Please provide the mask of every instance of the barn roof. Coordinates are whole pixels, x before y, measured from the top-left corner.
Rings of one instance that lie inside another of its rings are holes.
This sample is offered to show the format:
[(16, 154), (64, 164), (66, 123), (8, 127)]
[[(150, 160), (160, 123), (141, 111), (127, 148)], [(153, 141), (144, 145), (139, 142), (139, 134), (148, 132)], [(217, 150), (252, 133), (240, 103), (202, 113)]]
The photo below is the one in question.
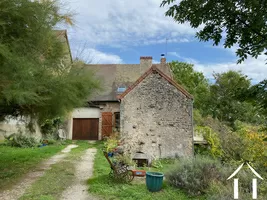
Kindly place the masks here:
[[(126, 90), (148, 70), (152, 65), (152, 57), (141, 57), (141, 59), (151, 59), (151, 65), (143, 64), (104, 64), (99, 64), (93, 65), (95, 64), (86, 65), (85, 67), (93, 71), (95, 75), (100, 81), (103, 89), (95, 94), (91, 97), (90, 97), (89, 101), (118, 101), (117, 96), (122, 93)], [(161, 63), (159, 64), (155, 64), (154, 66), (159, 69), (163, 71), (166, 75), (164, 76), (172, 77), (172, 74), (169, 65), (165, 63)]]

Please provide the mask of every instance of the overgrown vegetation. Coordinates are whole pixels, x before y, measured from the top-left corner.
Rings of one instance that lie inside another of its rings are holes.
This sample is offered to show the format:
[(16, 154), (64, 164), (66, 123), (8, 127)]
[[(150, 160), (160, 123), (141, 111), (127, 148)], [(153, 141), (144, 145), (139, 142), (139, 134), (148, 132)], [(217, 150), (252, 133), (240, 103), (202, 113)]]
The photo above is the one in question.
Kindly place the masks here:
[(18, 133), (14, 133), (10, 135), (6, 136), (5, 135), (5, 140), (3, 141), (3, 145), (14, 147), (26, 148), (39, 147), (43, 146), (56, 144), (61, 145), (59, 144), (63, 144), (66, 142), (63, 140), (59, 140), (58, 135), (56, 134), (47, 134), (40, 138), (33, 134), (29, 133), (24, 133), (20, 131)]
[[(200, 122), (202, 117), (210, 116), (220, 121), (225, 123), (229, 126), (234, 129), (236, 120), (257, 125), (265, 125), (267, 115), (264, 97), (267, 95), (265, 81), (260, 82), (259, 84), (253, 85), (251, 84), (251, 80), (245, 75), (240, 72), (235, 71), (231, 71), (220, 73), (214, 73), (213, 75), (215, 83), (209, 83), (203, 74), (203, 73), (195, 71), (192, 64), (174, 61), (169, 64), (171, 65), (175, 80), (182, 85), (195, 97), (194, 102), (194, 108), (196, 109), (193, 114), (198, 114), (198, 120)], [(204, 124), (196, 124), (201, 126)]]
[(212, 183), (220, 181), (222, 177), (220, 173), (221, 166), (220, 162), (217, 161), (208, 157), (201, 157), (197, 156), (196, 158), (192, 159), (183, 159), (179, 160), (173, 169), (166, 174), (167, 179), (169, 183), (173, 186), (177, 188), (181, 188), (191, 195), (198, 195), (205, 194), (205, 192), (209, 187)]
[(109, 137), (105, 139), (107, 140), (105, 141), (103, 150), (107, 152), (111, 152), (111, 153), (115, 151), (116, 148), (119, 144), (119, 134), (117, 133), (113, 134)]
[(21, 133), (14, 134), (16, 133), (10, 135), (5, 137), (5, 145), (13, 147), (19, 147), (23, 148), (36, 147), (41, 144), (41, 141), (37, 139), (33, 136), (32, 135), (28, 135)]
[(69, 49), (63, 32), (53, 30), (57, 25), (67, 23), (72, 25), (71, 14), (60, 11), (60, 4), (58, 0), (48, 1), (14, 0), (2, 0), (0, 3), (0, 16), (1, 20), (0, 31), (0, 104), (0, 122), (7, 116), (23, 116), (31, 119), (29, 123), (37, 120), (41, 126), (47, 119), (53, 119), (59, 117), (65, 116), (75, 107), (83, 106), (89, 95), (99, 86), (98, 81), (94, 79), (92, 72), (88, 71), (83, 68), (83, 63), (79, 62), (71, 63), (71, 59)]
[[(233, 191), (232, 182), (227, 182), (226, 180), (241, 163), (249, 162), (258, 173), (265, 178), (267, 175), (266, 165), (267, 159), (267, 140), (266, 142), (267, 135), (265, 126), (260, 126), (248, 124), (240, 121), (235, 121), (234, 128), (228, 126), (224, 123), (216, 119), (209, 117), (203, 117), (199, 115), (196, 115), (196, 119), (197, 123), (203, 126), (195, 126), (195, 133), (201, 133), (208, 144), (206, 145), (201, 145), (195, 148), (197, 154), (209, 156), (212, 161), (220, 165), (216, 165), (217, 171), (215, 174), (221, 178), (215, 181), (208, 181), (209, 183), (206, 188), (202, 193), (206, 196), (207, 199), (225, 200), (233, 198)], [(240, 190), (240, 199), (251, 199), (252, 192), (251, 189), (252, 171), (248, 169), (243, 168), (241, 172), (238, 173), (239, 182), (242, 182)], [(199, 160), (195, 159), (185, 165), (188, 165), (183, 167), (190, 170), (182, 171), (177, 168), (178, 171), (171, 172), (176, 179), (189, 176), (187, 173), (193, 174), (196, 173), (204, 174), (204, 171), (199, 172), (199, 168), (192, 168)], [(266, 199), (267, 195), (266, 184), (263, 180), (259, 185), (259, 191), (258, 199)], [(197, 185), (198, 181), (202, 179), (202, 183), (206, 179), (198, 178), (198, 176), (193, 176), (195, 177), (189, 180), (196, 183), (192, 185), (186, 185), (189, 189), (202, 190), (203, 185)], [(181, 161), (181, 166), (187, 162)]]
[[(220, 161), (210, 157), (204, 156), (197, 156), (193, 159), (182, 159), (178, 161), (175, 165), (166, 175), (167, 181), (174, 187), (182, 189), (192, 196), (205, 196), (205, 199), (224, 200), (233, 199), (233, 191), (232, 180), (226, 180), (233, 172), (237, 166), (223, 165)], [(246, 200), (251, 198), (251, 181), (253, 176), (249, 168), (244, 167), (244, 169), (238, 173), (240, 198)], [(260, 196), (259, 199), (265, 199), (267, 195), (265, 189), (266, 184), (262, 181), (259, 181), (258, 184)]]
[[(168, 181), (174, 186), (178, 188), (183, 188), (189, 195), (204, 195), (208, 199), (224, 200), (233, 198), (232, 184), (225, 181), (241, 163), (248, 162), (264, 177), (267, 176), (267, 155), (266, 108), (266, 81), (263, 81), (256, 85), (252, 85), (250, 79), (245, 75), (240, 72), (232, 71), (214, 74), (214, 78), (215, 82), (206, 84), (207, 80), (202, 78), (205, 76), (199, 72), (194, 72), (193, 65), (177, 62), (172, 62), (171, 66), (176, 79), (196, 97), (196, 103), (194, 106), (194, 134), (203, 136), (207, 144), (203, 144), (195, 145), (196, 158), (189, 160), (179, 160), (178, 164), (168, 172)], [(242, 199), (251, 199), (251, 172), (247, 169), (237, 175), (241, 182), (242, 181), (240, 193)], [(260, 193), (258, 199), (266, 199), (267, 194), (265, 182), (260, 182)], [(200, 81), (194, 81), (191, 84), (191, 80), (202, 80)], [(204, 90), (199, 86), (206, 87)]]
[(209, 150), (207, 151), (205, 147), (204, 148), (200, 148), (196, 147), (194, 151), (198, 154), (206, 154), (214, 158), (221, 158), (223, 155), (223, 151), (222, 149), (220, 140), (217, 133), (213, 131), (210, 127), (206, 126), (202, 127), (203, 126), (196, 126), (194, 135), (202, 135), (205, 141), (207, 141), (207, 142), (209, 146)]
[(57, 132), (60, 127), (63, 123), (63, 119), (59, 117), (58, 117), (51, 119), (47, 119), (42, 123), (40, 127), (41, 129), (41, 131), (44, 137), (46, 137), (48, 134), (48, 137), (51, 136), (49, 137), (53, 136), (54, 138), (58, 137), (58, 132)]

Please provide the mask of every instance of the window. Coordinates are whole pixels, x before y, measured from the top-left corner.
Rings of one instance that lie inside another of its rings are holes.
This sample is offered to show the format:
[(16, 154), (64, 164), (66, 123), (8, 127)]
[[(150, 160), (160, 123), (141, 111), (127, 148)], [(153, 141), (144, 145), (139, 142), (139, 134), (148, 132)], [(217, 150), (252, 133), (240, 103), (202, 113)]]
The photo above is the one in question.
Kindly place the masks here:
[(115, 126), (114, 126), (118, 132), (119, 130), (120, 132), (120, 112), (116, 112), (114, 113), (115, 119)]
[(118, 87), (117, 90), (118, 95), (119, 93), (123, 93), (126, 89), (126, 87)]

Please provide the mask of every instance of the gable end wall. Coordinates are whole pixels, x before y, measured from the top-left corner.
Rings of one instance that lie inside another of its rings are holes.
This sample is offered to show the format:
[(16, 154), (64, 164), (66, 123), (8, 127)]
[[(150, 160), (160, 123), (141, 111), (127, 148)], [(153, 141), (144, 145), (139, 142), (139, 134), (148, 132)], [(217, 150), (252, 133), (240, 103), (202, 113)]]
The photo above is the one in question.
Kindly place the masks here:
[(150, 159), (156, 158), (181, 157), (193, 155), (193, 140), (192, 107), (192, 100), (187, 97), (175, 87), (157, 73), (152, 73), (147, 77), (121, 100), (121, 135), (124, 141), (124, 149), (133, 156), (137, 152), (142, 152), (147, 154)]

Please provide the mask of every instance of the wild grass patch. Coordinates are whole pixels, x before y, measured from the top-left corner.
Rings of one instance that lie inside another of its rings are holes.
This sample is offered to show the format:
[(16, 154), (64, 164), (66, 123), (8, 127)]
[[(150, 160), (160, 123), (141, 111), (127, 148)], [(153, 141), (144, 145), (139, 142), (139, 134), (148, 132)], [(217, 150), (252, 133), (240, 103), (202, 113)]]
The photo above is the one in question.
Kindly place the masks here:
[(3, 189), (8, 188), (13, 184), (17, 182), (20, 178), (31, 170), (35, 168), (41, 161), (46, 159), (57, 153), (65, 147), (65, 145), (55, 145), (47, 146), (40, 148), (37, 147), (33, 148), (22, 148), (5, 146), (1, 144), (0, 147), (0, 190)]

